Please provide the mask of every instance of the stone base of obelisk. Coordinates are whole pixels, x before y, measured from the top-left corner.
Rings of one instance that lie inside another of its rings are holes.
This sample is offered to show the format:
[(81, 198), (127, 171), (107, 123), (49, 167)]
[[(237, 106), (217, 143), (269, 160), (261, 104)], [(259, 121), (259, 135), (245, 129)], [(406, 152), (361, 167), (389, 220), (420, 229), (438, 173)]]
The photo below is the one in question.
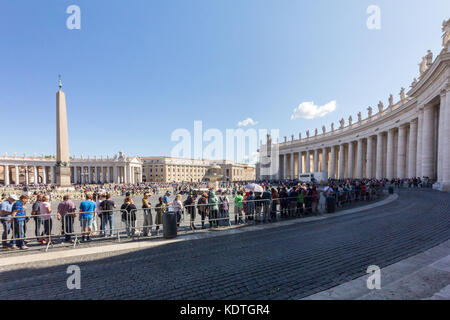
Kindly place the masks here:
[(70, 167), (56, 167), (55, 170), (56, 179), (56, 183), (59, 188), (67, 188), (72, 187), (71, 180), (71, 171)]

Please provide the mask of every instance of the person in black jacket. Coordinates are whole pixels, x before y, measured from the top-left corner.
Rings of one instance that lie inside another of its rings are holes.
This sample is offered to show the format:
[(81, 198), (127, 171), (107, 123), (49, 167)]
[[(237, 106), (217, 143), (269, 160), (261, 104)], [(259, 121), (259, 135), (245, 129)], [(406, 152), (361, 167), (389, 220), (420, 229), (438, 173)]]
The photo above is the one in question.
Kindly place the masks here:
[(195, 205), (196, 199), (196, 195), (194, 194), (189, 194), (186, 200), (184, 201), (183, 206), (185, 207), (187, 212), (190, 216), (190, 228), (191, 230), (195, 230), (196, 229), (194, 221), (195, 221), (196, 215)]
[(136, 233), (136, 211), (137, 209), (133, 202), (132, 198), (130, 197), (126, 197), (121, 207), (122, 217), (122, 222), (125, 222), (126, 226), (126, 231), (128, 236), (134, 236)]

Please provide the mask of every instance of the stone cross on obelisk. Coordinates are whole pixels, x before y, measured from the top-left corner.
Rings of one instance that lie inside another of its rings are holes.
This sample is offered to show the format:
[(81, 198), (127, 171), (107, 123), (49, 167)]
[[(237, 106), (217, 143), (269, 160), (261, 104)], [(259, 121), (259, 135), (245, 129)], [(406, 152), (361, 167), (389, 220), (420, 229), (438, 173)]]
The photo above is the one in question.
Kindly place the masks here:
[(55, 174), (56, 172), (56, 182), (58, 186), (63, 187), (71, 187), (71, 172), (69, 164), (70, 159), (69, 156), (68, 129), (67, 121), (66, 100), (64, 92), (62, 90), (62, 85), (61, 78), (59, 75), (59, 90), (56, 94), (56, 134), (57, 152), (56, 161), (57, 159)]

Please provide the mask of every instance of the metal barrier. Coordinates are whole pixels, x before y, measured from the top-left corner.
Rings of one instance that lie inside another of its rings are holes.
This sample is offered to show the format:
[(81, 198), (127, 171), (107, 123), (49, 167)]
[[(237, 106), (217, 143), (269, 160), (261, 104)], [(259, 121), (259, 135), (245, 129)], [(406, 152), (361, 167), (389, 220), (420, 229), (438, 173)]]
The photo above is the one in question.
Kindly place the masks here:
[[(104, 238), (120, 241), (124, 238), (137, 239), (159, 236), (163, 229), (162, 220), (162, 209), (158, 211), (156, 207), (129, 210), (118, 209), (107, 211), (101, 211), (89, 219), (87, 213), (81, 212), (69, 213), (62, 216), (56, 213), (35, 216), (9, 217), (9, 221), (4, 215), (0, 220), (6, 233), (6, 239), (10, 233), (12, 238), (4, 240), (2, 244), (16, 245), (20, 247), (33, 240), (46, 245), (45, 252), (54, 245), (55, 241), (71, 243), (74, 248), (89, 236), (98, 239)], [(196, 203), (182, 207), (182, 211), (178, 213), (178, 225), (179, 231), (194, 232), (198, 229), (215, 228), (226, 228), (235, 225), (248, 225), (260, 223), (274, 222), (286, 218), (300, 218), (304, 216), (317, 213), (318, 208), (323, 214), (326, 208), (320, 205), (320, 197), (325, 197), (325, 193), (318, 193), (314, 202), (314, 196), (304, 195), (301, 202), (298, 197), (285, 197), (269, 199), (242, 200), (242, 203), (235, 203), (234, 199), (228, 199), (227, 206), (223, 206), (222, 203), (213, 204), (209, 203), (203, 204)], [(336, 200), (337, 207), (341, 207), (356, 201), (370, 201), (376, 199), (380, 196), (382, 188), (368, 188), (367, 192), (356, 192), (356, 190), (344, 190), (338, 193), (331, 194)], [(165, 211), (172, 211), (170, 205)], [(87, 229), (91, 225), (91, 232)]]

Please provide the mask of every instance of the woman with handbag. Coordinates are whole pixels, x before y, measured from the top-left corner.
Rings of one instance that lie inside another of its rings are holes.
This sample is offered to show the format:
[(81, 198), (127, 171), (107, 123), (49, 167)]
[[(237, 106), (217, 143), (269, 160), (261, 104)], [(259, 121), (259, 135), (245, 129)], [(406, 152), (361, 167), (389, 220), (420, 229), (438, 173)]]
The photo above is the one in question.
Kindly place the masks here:
[(176, 213), (177, 219), (177, 228), (179, 228), (182, 215), (182, 214), (184, 207), (181, 201), (182, 196), (179, 194), (177, 194), (175, 200), (172, 201), (172, 208), (175, 213)]

